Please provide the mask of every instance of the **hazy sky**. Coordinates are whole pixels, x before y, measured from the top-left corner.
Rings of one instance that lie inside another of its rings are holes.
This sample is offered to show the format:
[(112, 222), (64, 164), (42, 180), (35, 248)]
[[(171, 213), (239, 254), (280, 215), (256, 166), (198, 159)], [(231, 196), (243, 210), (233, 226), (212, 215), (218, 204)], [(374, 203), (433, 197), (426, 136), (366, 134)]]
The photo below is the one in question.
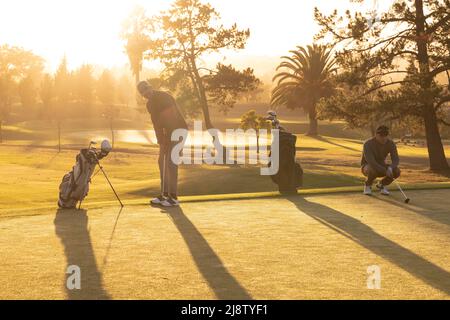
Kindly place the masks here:
[[(127, 61), (119, 35), (122, 22), (137, 4), (143, 6), (149, 15), (153, 15), (168, 7), (172, 1), (166, 0), (16, 0), (0, 0), (0, 44), (5, 43), (22, 46), (33, 51), (47, 59), (49, 69), (54, 69), (65, 53), (69, 61), (69, 67), (73, 68), (83, 63), (89, 63), (108, 67), (124, 65)], [(252, 34), (246, 49), (239, 52), (240, 57), (251, 56), (281, 56), (296, 46), (310, 43), (317, 29), (313, 19), (313, 7), (317, 6), (325, 11), (339, 7), (344, 8), (348, 1), (343, 0), (216, 0), (208, 0), (220, 12), (225, 26), (236, 21), (240, 28), (250, 28)], [(376, 4), (378, 0), (368, 0)]]

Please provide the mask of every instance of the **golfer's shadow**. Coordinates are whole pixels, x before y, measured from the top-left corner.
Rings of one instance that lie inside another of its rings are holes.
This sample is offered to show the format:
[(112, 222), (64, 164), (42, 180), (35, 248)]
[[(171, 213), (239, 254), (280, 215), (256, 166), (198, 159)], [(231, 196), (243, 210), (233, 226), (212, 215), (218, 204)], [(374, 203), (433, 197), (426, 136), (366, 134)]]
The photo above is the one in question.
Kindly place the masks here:
[(188, 247), (197, 267), (204, 278), (208, 283), (209, 287), (213, 290), (217, 298), (221, 300), (248, 300), (253, 298), (250, 295), (228, 271), (221, 260), (195, 226), (188, 218), (180, 207), (173, 207), (171, 208), (163, 209), (162, 212), (168, 214), (179, 231)]
[(88, 218), (86, 210), (57, 210), (54, 222), (55, 226), (55, 233), (60, 239), (63, 246), (67, 262), (67, 267), (63, 270), (66, 272), (68, 266), (77, 266), (80, 268), (81, 282), (81, 289), (69, 289), (66, 282), (67, 279), (70, 274), (66, 274), (63, 285), (67, 293), (68, 299), (87, 299), (91, 300), (96, 299), (110, 299), (108, 293), (104, 290), (102, 282), (102, 277), (97, 265), (93, 248), (88, 228)]
[(311, 202), (297, 196), (286, 198), (296, 205), (299, 210), (326, 226), (357, 243), (377, 255), (389, 261), (438, 290), (450, 295), (450, 273), (438, 266), (396, 243), (384, 237), (365, 224), (356, 219), (331, 208), (317, 203)]
[(446, 205), (441, 202), (436, 201), (435, 203), (424, 203), (422, 202), (418, 204), (414, 203), (414, 198), (412, 204), (406, 204), (395, 199), (391, 197), (379, 197), (378, 199), (385, 202), (398, 207), (407, 211), (413, 212), (420, 215), (425, 218), (430, 219), (438, 223), (445, 225), (450, 226), (450, 216), (447, 211), (449, 211), (447, 207), (441, 208)]

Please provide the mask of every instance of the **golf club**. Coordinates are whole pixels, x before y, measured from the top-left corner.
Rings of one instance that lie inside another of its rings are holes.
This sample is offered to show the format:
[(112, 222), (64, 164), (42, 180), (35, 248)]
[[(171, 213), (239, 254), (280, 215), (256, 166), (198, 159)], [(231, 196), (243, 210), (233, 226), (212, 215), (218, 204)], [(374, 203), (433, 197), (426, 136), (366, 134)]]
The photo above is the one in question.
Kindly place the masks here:
[(164, 150), (163, 165), (163, 172), (162, 187), (161, 194), (164, 195), (165, 184), (166, 172), (166, 154)]
[(404, 192), (399, 184), (395, 179), (394, 181), (395, 183), (402, 194), (405, 198), (405, 201), (404, 201), (407, 205), (410, 201), (410, 197), (409, 199), (406, 194)]

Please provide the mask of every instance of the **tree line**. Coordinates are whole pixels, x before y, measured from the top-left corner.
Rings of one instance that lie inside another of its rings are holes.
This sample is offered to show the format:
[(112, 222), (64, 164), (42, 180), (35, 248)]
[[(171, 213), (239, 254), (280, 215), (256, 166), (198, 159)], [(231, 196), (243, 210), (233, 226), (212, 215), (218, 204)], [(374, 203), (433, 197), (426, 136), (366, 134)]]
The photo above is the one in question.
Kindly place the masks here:
[[(291, 51), (291, 56), (284, 56), (274, 80), (276, 85), (272, 94), (272, 103), (275, 107), (281, 105), (290, 108), (303, 108), (310, 116), (310, 135), (318, 135), (317, 119), (344, 120), (350, 128), (374, 128), (380, 124), (389, 124), (395, 127), (402, 127), (411, 132), (425, 136), (431, 170), (448, 172), (449, 167), (445, 154), (440, 131), (450, 126), (450, 0), (395, 0), (386, 12), (371, 11), (363, 12), (346, 10), (341, 16), (337, 10), (328, 15), (323, 14), (316, 8), (314, 14), (315, 20), (321, 28), (320, 32), (316, 35), (314, 44)], [(353, 0), (354, 4), (368, 2), (363, 0)]]
[(125, 75), (117, 79), (110, 70), (106, 69), (98, 76), (95, 75), (93, 66), (86, 64), (72, 71), (68, 70), (67, 59), (63, 58), (54, 74), (44, 72), (44, 59), (25, 49), (18, 47), (3, 44), (0, 48), (0, 143), (3, 139), (2, 124), (15, 114), (29, 115), (33, 113), (36, 118), (51, 121), (56, 125), (60, 150), (61, 126), (64, 120), (77, 117), (101, 116), (109, 121), (111, 130), (113, 130), (113, 120), (117, 118), (121, 109), (134, 105), (134, 83)]
[[(373, 128), (382, 123), (424, 135), (427, 143), (430, 167), (434, 171), (449, 171), (441, 136), (443, 128), (450, 125), (449, 103), (450, 99), (450, 0), (395, 0), (386, 12), (348, 10), (340, 15), (337, 10), (326, 16), (315, 8), (314, 17), (321, 29), (311, 45), (296, 48), (283, 57), (275, 73), (271, 101), (273, 108), (303, 109), (309, 116), (310, 126), (307, 134), (314, 136), (319, 134), (318, 119), (344, 120), (349, 128)], [(157, 88), (169, 89), (176, 97), (185, 114), (192, 117), (202, 112), (208, 129), (214, 127), (210, 115), (210, 108), (215, 106), (225, 114), (239, 101), (257, 94), (263, 86), (251, 67), (240, 70), (229, 64), (218, 63), (213, 68), (205, 63), (205, 57), (213, 53), (223, 53), (226, 49), (244, 50), (251, 30), (241, 29), (235, 24), (227, 27), (220, 22), (220, 14), (210, 4), (197, 0), (175, 0), (169, 9), (151, 17), (141, 8), (136, 8), (123, 25), (122, 37), (135, 83), (140, 81), (145, 60), (157, 60), (164, 67), (159, 76), (148, 80)], [(14, 47), (2, 46), (0, 59), (0, 127), (15, 101), (19, 99), (24, 106), (32, 103), (39, 97), (43, 107), (58, 124), (58, 129), (67, 104), (89, 105), (95, 99), (106, 107), (115, 105), (114, 99), (132, 99), (135, 89), (120, 91), (107, 70), (97, 79), (92, 78), (92, 67), (85, 65), (71, 73), (67, 69), (65, 58), (54, 75), (43, 75), (37, 87), (36, 76), (42, 73), (42, 59), (27, 51)], [(104, 114), (111, 119), (115, 118), (116, 111), (112, 107)], [(351, 0), (356, 3), (368, 2), (364, 0)], [(115, 91), (119, 96), (109, 95)]]
[[(324, 15), (316, 8), (313, 16), (321, 29), (310, 46), (296, 48), (283, 57), (274, 77), (271, 103), (274, 108), (282, 106), (292, 109), (303, 109), (309, 115), (310, 127), (307, 134), (314, 136), (319, 134), (318, 119), (344, 120), (349, 128), (375, 128), (378, 124), (385, 123), (416, 133), (425, 133), (431, 169), (436, 171), (449, 170), (440, 133), (441, 128), (450, 124), (448, 107), (450, 84), (437, 81), (437, 77), (445, 73), (449, 76), (450, 63), (449, 56), (450, 0), (425, 1), (421, 0), (395, 0), (386, 12), (352, 12), (348, 9), (342, 16), (335, 10), (331, 15)], [(220, 15), (210, 4), (195, 0), (175, 0), (168, 10), (152, 17), (147, 16), (144, 9), (138, 7), (124, 24), (123, 38), (132, 69), (137, 81), (144, 60), (158, 60), (165, 66), (158, 83), (174, 91), (185, 106), (191, 106), (193, 111), (200, 106), (208, 129), (213, 127), (210, 117), (210, 106), (218, 107), (225, 112), (234, 106), (239, 95), (257, 89), (260, 85), (251, 68), (239, 71), (231, 65), (218, 64), (215, 68), (206, 68), (203, 62), (206, 54), (219, 53), (226, 49), (244, 49), (251, 31), (241, 29), (235, 24), (225, 28), (220, 22)], [(362, 0), (351, 0), (355, 3), (369, 2)]]

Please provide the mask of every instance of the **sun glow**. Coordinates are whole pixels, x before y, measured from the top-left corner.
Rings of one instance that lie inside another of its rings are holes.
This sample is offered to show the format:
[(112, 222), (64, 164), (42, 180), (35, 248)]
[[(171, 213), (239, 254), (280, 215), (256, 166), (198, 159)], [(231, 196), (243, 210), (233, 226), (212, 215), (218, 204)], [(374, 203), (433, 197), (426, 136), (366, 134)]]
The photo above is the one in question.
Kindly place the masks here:
[[(127, 58), (124, 52), (123, 43), (119, 36), (123, 20), (127, 17), (134, 7), (138, 5), (144, 7), (149, 15), (154, 15), (168, 7), (172, 1), (166, 0), (46, 0), (9, 0), (0, 2), (0, 42), (20, 46), (32, 50), (46, 59), (48, 70), (54, 70), (63, 56), (67, 56), (70, 68), (74, 68), (84, 63), (106, 66), (106, 67), (121, 66), (127, 63)], [(324, 10), (330, 10), (338, 5), (332, 1), (314, 1), (280, 0), (276, 1), (208, 0), (220, 12), (224, 24), (237, 23), (240, 28), (250, 28), (251, 36), (245, 50), (227, 54), (231, 60), (255, 56), (279, 57), (296, 46), (310, 43), (317, 29), (313, 19), (313, 7), (318, 6)], [(338, 6), (343, 6), (348, 1), (343, 1)]]

